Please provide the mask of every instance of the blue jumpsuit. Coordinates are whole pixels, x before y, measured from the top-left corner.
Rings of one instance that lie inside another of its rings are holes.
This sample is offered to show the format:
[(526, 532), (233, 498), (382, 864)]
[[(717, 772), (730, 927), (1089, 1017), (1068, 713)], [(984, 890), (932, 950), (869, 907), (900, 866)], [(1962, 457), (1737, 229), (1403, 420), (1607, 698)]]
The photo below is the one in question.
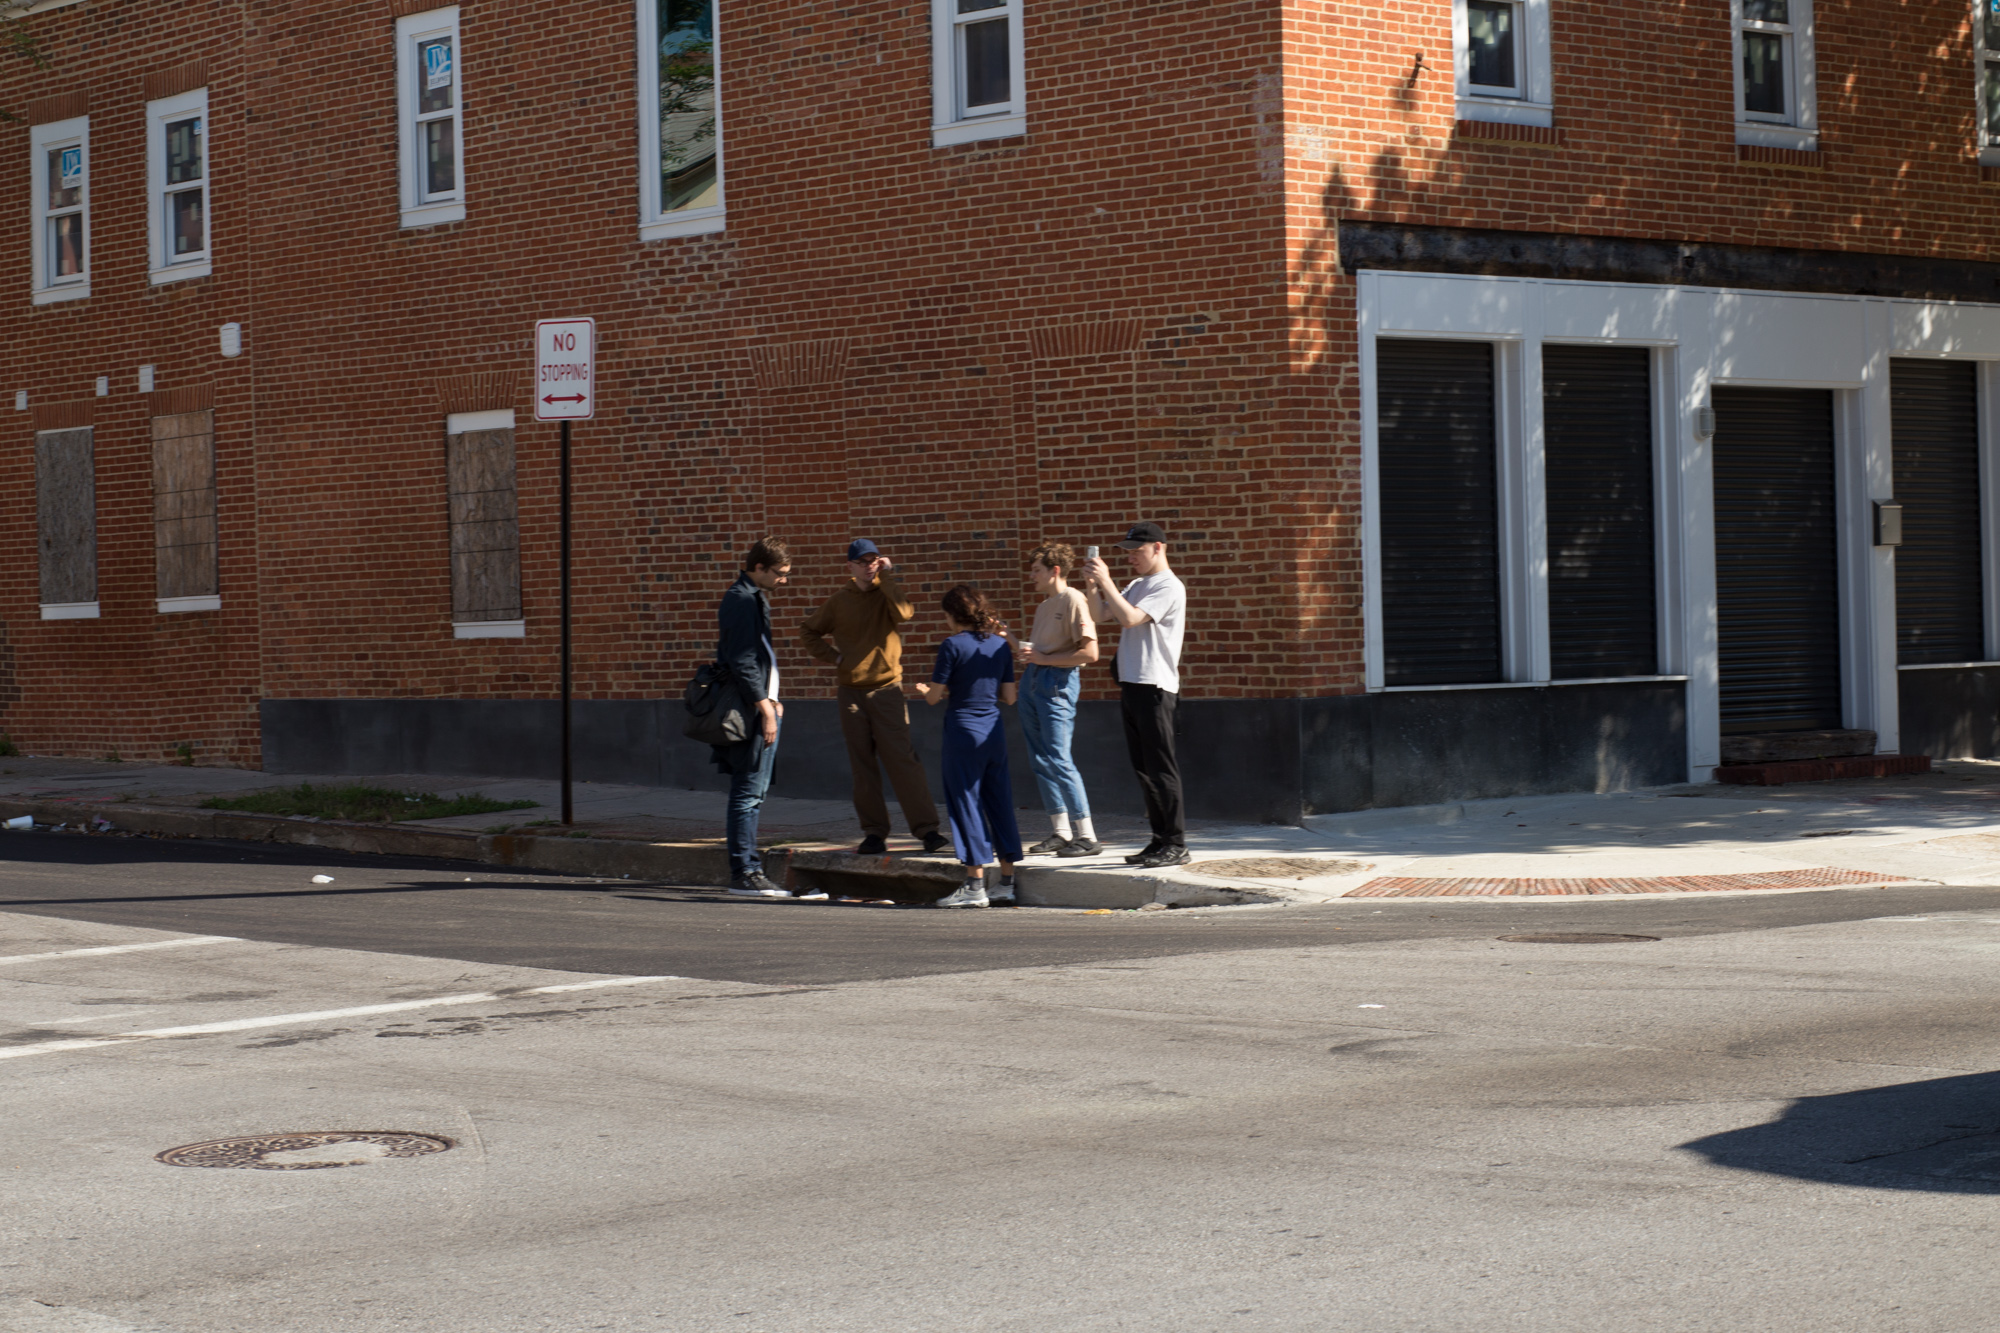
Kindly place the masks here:
[(995, 858), (1016, 863), (1022, 856), (1007, 755), (1006, 736), (998, 703), (999, 685), (1015, 680), (1012, 647), (1003, 636), (966, 631), (948, 638), (940, 645), (932, 680), (948, 686), (942, 752), (942, 763), (951, 831), (960, 861), (969, 866), (984, 866)]

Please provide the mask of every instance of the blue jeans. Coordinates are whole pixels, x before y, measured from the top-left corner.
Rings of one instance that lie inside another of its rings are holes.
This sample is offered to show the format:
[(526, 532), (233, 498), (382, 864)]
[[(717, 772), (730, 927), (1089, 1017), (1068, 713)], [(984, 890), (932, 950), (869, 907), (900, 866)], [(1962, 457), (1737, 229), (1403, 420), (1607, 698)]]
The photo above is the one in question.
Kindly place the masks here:
[(752, 761), (740, 772), (732, 774), (726, 809), (726, 838), (731, 875), (734, 880), (762, 870), (762, 864), (757, 844), (760, 809), (772, 779), (777, 741), (766, 745), (759, 735), (744, 743), (751, 747)]
[(1080, 669), (1028, 666), (1019, 691), (1018, 713), (1031, 761), (1031, 766), (1045, 810), (1049, 813), (1066, 813), (1076, 818), (1089, 818), (1090, 812), (1083, 781), (1070, 755), (1080, 688)]

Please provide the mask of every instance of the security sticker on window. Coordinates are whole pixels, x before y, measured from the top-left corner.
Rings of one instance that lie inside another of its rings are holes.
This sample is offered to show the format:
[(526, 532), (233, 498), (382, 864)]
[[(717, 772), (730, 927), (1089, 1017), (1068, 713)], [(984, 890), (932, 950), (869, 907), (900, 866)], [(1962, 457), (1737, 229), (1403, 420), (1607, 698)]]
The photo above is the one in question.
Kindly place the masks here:
[(452, 50), (449, 42), (440, 41), (425, 45), (423, 52), (425, 75), (425, 91), (433, 91), (448, 87), (452, 80)]
[(83, 181), (83, 151), (80, 145), (60, 149), (59, 167), (61, 188), (68, 189), (80, 187)]

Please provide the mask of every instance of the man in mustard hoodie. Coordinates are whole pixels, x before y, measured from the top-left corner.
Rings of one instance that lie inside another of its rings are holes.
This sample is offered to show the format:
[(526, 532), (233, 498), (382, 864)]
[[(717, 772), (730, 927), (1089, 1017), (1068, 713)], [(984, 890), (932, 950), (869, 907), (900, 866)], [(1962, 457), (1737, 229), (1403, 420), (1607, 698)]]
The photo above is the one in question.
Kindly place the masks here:
[(948, 847), (922, 764), (911, 743), (907, 705), (902, 690), (900, 626), (911, 619), (915, 611), (890, 574), (893, 566), (870, 539), (853, 540), (846, 554), (850, 583), (831, 596), (801, 627), (800, 641), (811, 655), (837, 667), (842, 729), (852, 770), (854, 804), (865, 836), (856, 851), (865, 855), (886, 855), (890, 823), (880, 772), (885, 767), (911, 831), (932, 854)]

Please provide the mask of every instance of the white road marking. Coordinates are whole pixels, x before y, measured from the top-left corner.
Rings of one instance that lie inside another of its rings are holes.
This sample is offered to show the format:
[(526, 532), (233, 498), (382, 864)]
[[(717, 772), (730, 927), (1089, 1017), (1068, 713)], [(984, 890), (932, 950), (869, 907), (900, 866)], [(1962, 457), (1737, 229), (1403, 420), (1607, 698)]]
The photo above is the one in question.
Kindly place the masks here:
[(485, 992), (450, 995), (410, 1001), (197, 1024), (105, 1036), (69, 1039), (0, 1048), (0, 1060), (57, 1052), (185, 1036), (206, 1035), (410, 1011), (433, 1007), (495, 1002), (527, 996), (557, 994), (688, 978), (672, 976), (637, 976), (538, 987), (506, 993)]
[(0, 965), (27, 963), (96, 956), (113, 955), (141, 951), (175, 948), (226, 942), (242, 942), (236, 937), (194, 936), (161, 941), (95, 947), (22, 955), (0, 957)]

